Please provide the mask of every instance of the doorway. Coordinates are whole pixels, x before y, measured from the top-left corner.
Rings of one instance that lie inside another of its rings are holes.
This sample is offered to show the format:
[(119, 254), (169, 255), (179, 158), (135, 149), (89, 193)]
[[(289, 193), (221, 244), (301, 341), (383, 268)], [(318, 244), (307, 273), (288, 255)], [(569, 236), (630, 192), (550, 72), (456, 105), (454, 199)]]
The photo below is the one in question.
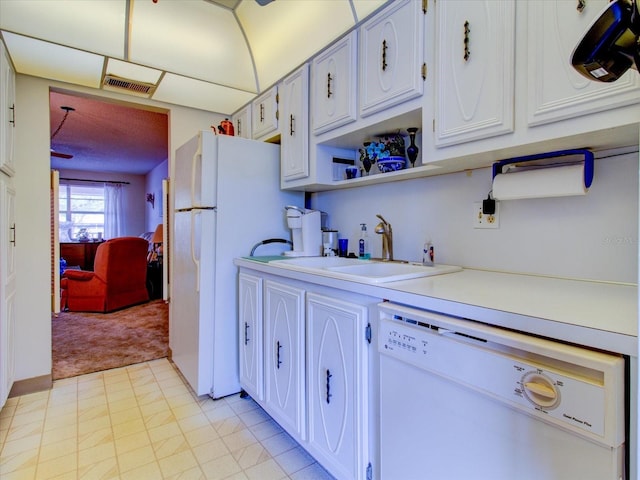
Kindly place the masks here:
[[(52, 267), (52, 292), (59, 293), (60, 265), (60, 242), (64, 243), (67, 251), (94, 252), (105, 239), (122, 236), (144, 236), (156, 231), (166, 213), (162, 207), (163, 182), (168, 176), (168, 110), (161, 109), (58, 89), (50, 89), (51, 167), (63, 180), (57, 180), (53, 174), (51, 203)], [(105, 199), (83, 199), (81, 193), (69, 196), (69, 184), (79, 186), (77, 192), (95, 191), (98, 198), (105, 185), (122, 185), (123, 214), (119, 229), (109, 234), (105, 227)], [(66, 267), (89, 269), (91, 262), (80, 263), (75, 257)], [(51, 309), (54, 315), (60, 311), (60, 301), (53, 296)], [(147, 309), (165, 315), (166, 303), (164, 307)], [(63, 183), (68, 197), (63, 199), (59, 187)], [(150, 195), (156, 198), (154, 202), (149, 202)], [(82, 312), (73, 312), (77, 316), (83, 316)], [(97, 314), (107, 318), (108, 314)]]

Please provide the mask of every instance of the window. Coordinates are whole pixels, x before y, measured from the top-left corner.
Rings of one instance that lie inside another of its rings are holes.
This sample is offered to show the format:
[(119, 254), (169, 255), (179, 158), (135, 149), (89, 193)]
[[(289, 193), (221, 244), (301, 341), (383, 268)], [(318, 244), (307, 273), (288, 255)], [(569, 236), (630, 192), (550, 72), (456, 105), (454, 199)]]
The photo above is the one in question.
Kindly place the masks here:
[(101, 238), (104, 231), (105, 211), (105, 194), (103, 185), (81, 185), (61, 182), (59, 189), (59, 225), (60, 241), (88, 240)]

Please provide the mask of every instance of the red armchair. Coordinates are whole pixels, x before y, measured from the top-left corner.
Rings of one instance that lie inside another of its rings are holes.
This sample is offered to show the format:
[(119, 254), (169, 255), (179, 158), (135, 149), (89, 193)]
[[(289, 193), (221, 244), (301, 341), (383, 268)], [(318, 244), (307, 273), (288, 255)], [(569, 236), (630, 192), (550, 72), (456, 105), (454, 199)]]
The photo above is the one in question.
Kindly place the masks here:
[(106, 241), (97, 248), (93, 272), (78, 270), (66, 270), (61, 281), (61, 293), (62, 307), (72, 311), (99, 312), (108, 312), (148, 301), (149, 297), (146, 285), (148, 243), (145, 239), (138, 237), (121, 237)]

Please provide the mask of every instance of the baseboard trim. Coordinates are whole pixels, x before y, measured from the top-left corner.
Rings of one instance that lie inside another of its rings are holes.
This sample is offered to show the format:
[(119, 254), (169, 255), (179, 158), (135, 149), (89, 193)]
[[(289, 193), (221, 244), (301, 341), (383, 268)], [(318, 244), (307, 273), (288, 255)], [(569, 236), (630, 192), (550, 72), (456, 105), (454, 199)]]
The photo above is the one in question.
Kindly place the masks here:
[(14, 382), (9, 394), (9, 398), (49, 390), (51, 389), (53, 384), (52, 375), (50, 374)]

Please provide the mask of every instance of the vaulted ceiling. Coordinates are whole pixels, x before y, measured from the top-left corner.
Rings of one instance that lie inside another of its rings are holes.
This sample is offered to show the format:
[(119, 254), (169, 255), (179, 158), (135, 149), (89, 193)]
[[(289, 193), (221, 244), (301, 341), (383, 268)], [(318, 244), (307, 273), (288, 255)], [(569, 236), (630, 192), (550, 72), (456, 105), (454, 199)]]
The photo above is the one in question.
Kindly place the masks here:
[(224, 114), (231, 114), (379, 8), (389, 0), (72, 0), (1, 0), (0, 5), (0, 32), (16, 72), (99, 89), (115, 89), (124, 93)]

